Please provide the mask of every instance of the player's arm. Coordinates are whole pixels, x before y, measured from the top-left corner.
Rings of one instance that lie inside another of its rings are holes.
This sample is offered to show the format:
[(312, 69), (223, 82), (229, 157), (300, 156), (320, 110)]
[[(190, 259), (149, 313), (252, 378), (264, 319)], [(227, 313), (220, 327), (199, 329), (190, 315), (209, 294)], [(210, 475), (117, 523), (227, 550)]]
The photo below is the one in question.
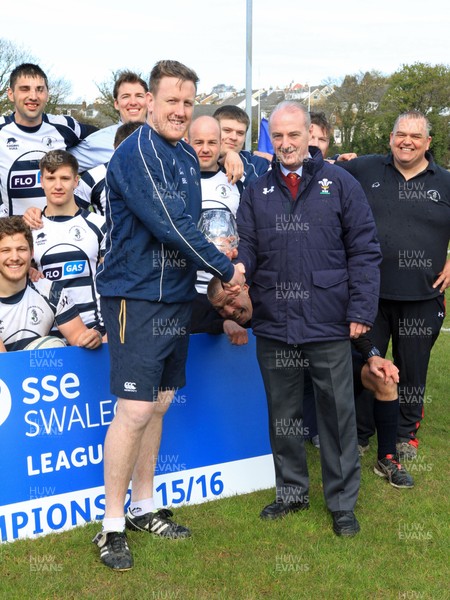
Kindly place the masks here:
[(255, 155), (265, 159), (269, 161), (270, 162), (272, 161), (273, 155), (267, 152), (264, 152), (255, 150), (253, 153)]
[(96, 330), (87, 328), (79, 316), (77, 316), (72, 319), (58, 326), (58, 329), (71, 346), (76, 346), (88, 349), (94, 349), (98, 347), (102, 344), (102, 334)]
[[(114, 156), (107, 171), (107, 183), (111, 193), (121, 195), (130, 210), (158, 240), (172, 249), (180, 251), (183, 256), (191, 260), (199, 268), (205, 270), (234, 285), (242, 285), (245, 281), (242, 270), (233, 266), (229, 260), (210, 243), (198, 229), (186, 209), (186, 204), (182, 193), (178, 191), (177, 175), (150, 155), (147, 162), (141, 157), (134, 170), (124, 165), (125, 161), (116, 161)], [(146, 193), (141, 193), (144, 188)]]
[(230, 319), (226, 319), (223, 323), (223, 332), (227, 335), (229, 340), (231, 344), (236, 345), (244, 345), (248, 343), (248, 334), (247, 329), (241, 326), (237, 323)]
[(226, 174), (227, 178), (230, 183), (235, 184), (241, 179), (244, 173), (244, 167), (243, 162), (239, 154), (235, 151), (229, 150), (224, 157), (219, 161), (223, 164)]
[(73, 302), (67, 294), (61, 283), (54, 281), (51, 285), (49, 300), (55, 315), (55, 323), (58, 329), (71, 346), (77, 346), (89, 349), (94, 349), (101, 345), (102, 341), (102, 334), (96, 330), (87, 328), (80, 317), (77, 309)]
[(23, 218), (26, 224), (33, 230), (41, 229), (43, 227), (42, 214), (42, 210), (36, 207), (28, 207), (24, 214)]
[(79, 164), (79, 172), (81, 173), (93, 168), (98, 165), (109, 161), (113, 152), (113, 145), (115, 128), (108, 127), (99, 130), (85, 137), (78, 143), (68, 150), (77, 160)]
[(369, 372), (378, 378), (383, 379), (383, 382), (387, 384), (387, 383), (391, 382), (397, 384), (399, 383), (399, 371), (392, 361), (375, 355), (369, 358), (367, 362), (369, 368)]
[(442, 270), (438, 275), (438, 277), (432, 287), (435, 288), (441, 285), (440, 292), (444, 292), (450, 285), (450, 259), (448, 259), (445, 264)]
[(2, 340), (0, 338), (0, 353), (2, 352), (6, 352), (6, 349), (4, 345)]

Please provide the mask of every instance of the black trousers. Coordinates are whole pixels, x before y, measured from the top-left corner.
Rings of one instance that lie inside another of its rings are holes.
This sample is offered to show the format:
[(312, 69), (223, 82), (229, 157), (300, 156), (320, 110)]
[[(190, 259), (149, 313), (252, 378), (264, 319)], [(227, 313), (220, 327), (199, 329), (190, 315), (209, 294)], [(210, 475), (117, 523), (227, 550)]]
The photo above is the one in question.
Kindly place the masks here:
[(317, 342), (296, 346), (257, 336), (257, 356), (264, 383), (268, 405), (270, 439), (275, 469), (277, 499), (286, 502), (307, 501), (309, 496), (309, 481), (303, 435), (303, 408), (304, 368), (309, 366), (314, 389), (320, 445), (323, 486), (326, 503), (330, 511), (353, 510), (357, 499), (360, 481), (360, 468), (357, 447), (356, 424), (353, 391), (350, 341)]
[[(430, 300), (403, 302), (380, 299), (378, 314), (373, 328), (370, 332), (370, 338), (384, 356), (387, 351), (390, 339), (392, 339), (392, 351), (394, 362), (400, 371), (399, 394), (400, 413), (397, 435), (398, 441), (408, 441), (415, 438), (423, 416), (427, 373), (431, 350), (439, 334), (445, 315), (445, 296), (441, 295)], [(373, 416), (373, 395), (365, 391), (356, 397), (356, 407), (359, 444), (366, 445), (375, 431)]]

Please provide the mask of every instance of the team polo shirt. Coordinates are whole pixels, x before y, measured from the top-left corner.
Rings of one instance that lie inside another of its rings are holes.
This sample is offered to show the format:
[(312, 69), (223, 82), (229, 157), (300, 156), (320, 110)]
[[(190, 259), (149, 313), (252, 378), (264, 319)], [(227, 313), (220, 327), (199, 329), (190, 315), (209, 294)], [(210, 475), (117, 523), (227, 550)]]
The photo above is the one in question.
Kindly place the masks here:
[(0, 298), (0, 335), (7, 351), (23, 350), (31, 341), (49, 334), (54, 324), (63, 325), (78, 316), (78, 311), (64, 290), (59, 282), (52, 282), (46, 279), (41, 279), (35, 283), (28, 281), (24, 289), (16, 294), (7, 298)]
[(425, 153), (429, 164), (425, 170), (408, 180), (395, 168), (392, 155), (373, 155), (365, 156), (346, 162), (335, 163), (351, 173), (361, 184), (371, 207), (377, 227), (383, 258), (381, 266), (381, 282), (380, 297), (388, 300), (411, 301), (426, 300), (440, 295), (439, 288), (433, 289), (432, 285), (445, 264), (450, 236), (450, 172), (436, 165), (430, 153)]

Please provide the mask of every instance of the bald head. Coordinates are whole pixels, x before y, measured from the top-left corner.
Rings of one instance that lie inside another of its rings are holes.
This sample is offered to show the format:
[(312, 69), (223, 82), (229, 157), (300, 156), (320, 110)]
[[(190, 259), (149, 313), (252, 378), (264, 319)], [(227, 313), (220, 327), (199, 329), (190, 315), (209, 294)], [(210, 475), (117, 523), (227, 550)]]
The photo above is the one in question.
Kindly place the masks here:
[(249, 286), (245, 284), (237, 296), (230, 296), (224, 289), (221, 282), (217, 277), (213, 277), (208, 284), (207, 293), (207, 297), (211, 304), (220, 315), (225, 319), (233, 320), (242, 326), (252, 318), (253, 309), (249, 294)]
[(219, 122), (215, 118), (208, 116), (201, 116), (194, 120), (191, 125), (189, 131), (189, 143), (194, 149), (199, 159), (201, 171), (214, 172), (218, 171), (219, 167), (218, 162), (220, 154), (221, 138)]

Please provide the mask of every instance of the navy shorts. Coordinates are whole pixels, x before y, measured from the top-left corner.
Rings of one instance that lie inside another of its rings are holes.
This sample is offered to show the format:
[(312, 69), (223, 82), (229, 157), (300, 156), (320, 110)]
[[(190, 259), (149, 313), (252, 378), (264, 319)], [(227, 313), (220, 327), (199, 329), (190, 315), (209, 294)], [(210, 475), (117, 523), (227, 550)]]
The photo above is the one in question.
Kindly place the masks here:
[(110, 358), (110, 380), (111, 392), (120, 398), (145, 401), (156, 401), (159, 390), (168, 390), (182, 388), (185, 384), (185, 366), (188, 349), (192, 302), (170, 304), (121, 298), (101, 297), (101, 309), (107, 332)]

